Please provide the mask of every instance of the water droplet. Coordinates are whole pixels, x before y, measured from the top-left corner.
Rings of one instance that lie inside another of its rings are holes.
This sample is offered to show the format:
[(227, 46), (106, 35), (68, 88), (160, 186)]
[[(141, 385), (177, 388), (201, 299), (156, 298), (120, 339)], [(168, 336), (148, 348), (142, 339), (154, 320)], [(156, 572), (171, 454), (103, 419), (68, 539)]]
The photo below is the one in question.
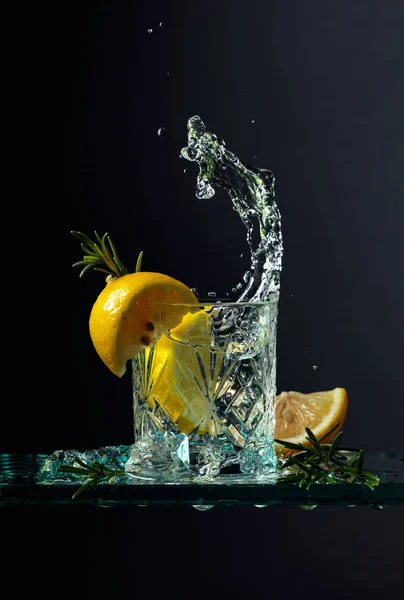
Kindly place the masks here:
[(244, 258), (245, 256), (242, 252), (240, 255), (241, 258)]
[(191, 161), (195, 159), (197, 155), (197, 151), (193, 148), (186, 148), (182, 150), (182, 153), (183, 157)]
[(166, 128), (162, 127), (160, 128), (159, 128), (157, 133), (158, 135), (158, 136), (162, 137), (166, 135)]
[(166, 74), (167, 76), (171, 76), (169, 75), (172, 73), (168, 72)]
[(240, 290), (241, 288), (242, 290), (242, 285), (243, 284), (239, 283), (236, 285), (236, 289)]
[(291, 293), (291, 297), (294, 297), (294, 293)]
[(318, 369), (318, 365), (313, 365), (312, 368), (313, 370), (317, 370)]
[(248, 271), (244, 274), (243, 279), (246, 284), (250, 279), (251, 277), (251, 272), (249, 271)]
[(190, 288), (193, 293), (197, 296), (199, 295), (199, 290), (196, 288)]
[(159, 25), (160, 28), (163, 28), (164, 26), (164, 22), (160, 22)]
[(148, 32), (150, 35), (153, 31), (153, 29), (151, 28), (150, 29), (149, 27)]
[(225, 297), (227, 297), (231, 296), (230, 295), (227, 291), (225, 295), (227, 296)]
[(251, 119), (251, 123), (254, 124), (255, 122), (254, 118), (252, 121)]
[(216, 297), (216, 292), (208, 292), (208, 297)]
[(184, 174), (188, 173), (188, 170), (185, 168), (183, 171)]
[(233, 294), (234, 293), (238, 290), (234, 287), (232, 289)]
[(254, 159), (257, 159), (259, 157), (256, 155), (254, 155)]

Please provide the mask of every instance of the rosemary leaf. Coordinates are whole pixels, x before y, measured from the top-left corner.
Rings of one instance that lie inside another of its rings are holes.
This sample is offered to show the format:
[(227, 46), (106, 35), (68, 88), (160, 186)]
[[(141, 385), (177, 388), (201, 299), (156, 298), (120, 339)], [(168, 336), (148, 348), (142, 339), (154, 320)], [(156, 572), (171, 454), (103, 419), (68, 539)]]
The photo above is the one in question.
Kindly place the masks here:
[(339, 427), (340, 423), (339, 422), (328, 431), (319, 438), (318, 437), (318, 442), (320, 443), (329, 436)]
[(361, 470), (363, 466), (364, 460), (364, 454), (362, 449), (361, 449), (358, 454), (358, 461), (357, 466), (358, 470)]
[(74, 499), (83, 492), (90, 488), (94, 486), (94, 484), (91, 480), (80, 486), (72, 496), (72, 499)]
[(81, 246), (82, 249), (85, 254), (86, 255), (93, 256), (97, 256), (93, 249), (93, 245), (87, 247), (86, 245), (82, 243)]
[(84, 260), (81, 261), (79, 261), (73, 264), (72, 267), (80, 266), (85, 265), (88, 263)]
[(103, 254), (102, 250), (98, 244), (94, 243), (93, 244), (93, 249), (96, 255), (103, 259), (105, 261), (106, 256), (103, 256)]
[[(103, 272), (116, 278), (129, 273), (121, 261), (114, 245), (107, 232), (101, 236), (97, 231), (94, 230), (95, 240), (91, 240), (88, 236), (81, 232), (74, 230), (70, 232), (81, 241), (81, 248), (84, 254), (82, 260), (74, 263), (73, 266), (83, 266), (85, 267), (80, 274), (80, 278), (84, 275), (90, 267), (94, 270)], [(140, 268), (139, 257), (137, 266)]]
[[(94, 267), (94, 271), (97, 271), (105, 273), (109, 275), (111, 275), (111, 272), (109, 270), (97, 267)], [(114, 274), (114, 277), (116, 277), (116, 274)]]
[(316, 483), (322, 478), (322, 474), (320, 473), (314, 473), (316, 474), (312, 475), (308, 482), (306, 486), (306, 489), (310, 489), (311, 486)]
[(85, 273), (90, 269), (93, 268), (93, 264), (91, 263), (89, 263), (83, 268), (79, 275), (80, 278), (82, 278)]
[(309, 474), (314, 474), (317, 472), (311, 468), (308, 464), (296, 457), (294, 457), (294, 461), (297, 466), (302, 470)]
[(109, 237), (107, 233), (105, 233), (102, 238), (101, 241), (101, 246), (104, 253), (108, 258), (109, 261), (114, 262), (114, 252), (107, 248), (106, 240), (109, 241)]
[(288, 449), (300, 451), (288, 457), (279, 467), (279, 472), (288, 468), (292, 471), (278, 478), (278, 483), (292, 483), (308, 489), (316, 483), (326, 484), (355, 483), (363, 484), (373, 489), (380, 483), (379, 477), (367, 471), (362, 470), (364, 456), (363, 450), (359, 450), (357, 455), (348, 463), (348, 459), (344, 452), (338, 449), (338, 446), (343, 434), (342, 430), (336, 435), (331, 443), (320, 443), (327, 437), (340, 425), (339, 424), (318, 439), (313, 432), (307, 428), (307, 440), (313, 445), (307, 447), (278, 439), (274, 440)]
[[(94, 231), (94, 233), (97, 239), (100, 244), (101, 246), (102, 244), (102, 238), (97, 231)], [(105, 234), (103, 235), (108, 235), (106, 234)]]
[(142, 250), (139, 254), (136, 265), (136, 272), (140, 272), (141, 268), (142, 258), (143, 260), (143, 252)]
[(91, 465), (91, 467), (89, 467), (97, 473), (102, 474), (103, 472), (103, 468), (101, 464), (96, 461), (94, 461)]
[(341, 430), (335, 437), (332, 442), (330, 447), (328, 453), (329, 458), (333, 456), (336, 451), (336, 450), (343, 435), (343, 433)]
[(275, 439), (274, 441), (279, 444), (283, 445), (286, 449), (292, 449), (301, 451), (307, 449), (301, 444), (297, 444), (280, 440), (279, 439)]
[(86, 244), (91, 248), (93, 243), (91, 239), (83, 233), (82, 232), (73, 230), (73, 231), (70, 232), (79, 239)]
[(311, 442), (314, 448), (321, 454), (321, 448), (319, 443), (313, 432), (307, 427), (306, 428), (307, 437), (306, 439)]
[(291, 457), (288, 459), (278, 467), (280, 468), (278, 469), (283, 470), (292, 466), (296, 464), (295, 463), (294, 458)]
[(351, 468), (356, 468), (359, 458), (359, 453), (350, 461), (349, 466)]
[(122, 276), (123, 275), (129, 273), (122, 263), (119, 257), (115, 247), (110, 237), (108, 237), (108, 241), (113, 255), (113, 259), (119, 270)]

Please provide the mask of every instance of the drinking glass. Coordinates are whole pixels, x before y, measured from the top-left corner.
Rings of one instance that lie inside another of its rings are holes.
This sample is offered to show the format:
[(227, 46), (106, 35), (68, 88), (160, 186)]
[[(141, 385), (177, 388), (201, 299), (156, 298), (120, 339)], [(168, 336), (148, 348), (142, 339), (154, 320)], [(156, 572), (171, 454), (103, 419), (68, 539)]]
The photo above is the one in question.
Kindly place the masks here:
[[(127, 470), (146, 482), (224, 481), (231, 475), (232, 480), (250, 478), (257, 479), (269, 477), (274, 473), (276, 465), (274, 442), (276, 382), (276, 338), (278, 303), (278, 294), (274, 293), (265, 302), (207, 303), (183, 305), (184, 316), (180, 325), (164, 333), (154, 347), (142, 350), (132, 361), (134, 420), (134, 438)], [(173, 305), (160, 305), (157, 310), (162, 320)]]

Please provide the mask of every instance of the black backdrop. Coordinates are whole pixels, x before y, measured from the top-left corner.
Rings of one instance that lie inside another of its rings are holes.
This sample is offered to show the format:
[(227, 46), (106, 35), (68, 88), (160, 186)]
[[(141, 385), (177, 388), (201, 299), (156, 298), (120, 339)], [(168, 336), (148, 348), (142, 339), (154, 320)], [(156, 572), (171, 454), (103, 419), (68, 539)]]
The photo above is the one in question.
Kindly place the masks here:
[[(70, 230), (110, 232), (126, 265), (133, 269), (139, 250), (144, 249), (144, 269), (165, 272), (205, 291), (232, 288), (244, 271), (245, 232), (224, 193), (206, 202), (194, 198), (196, 167), (179, 158), (179, 151), (186, 142), (186, 120), (196, 113), (245, 161), (274, 171), (285, 245), (278, 333), (278, 392), (289, 388), (305, 392), (344, 386), (350, 399), (344, 444), (370, 450), (403, 450), (404, 405), (401, 378), (404, 352), (403, 283), (404, 51), (404, 4), (400, 1), (320, 1), (157, 0), (133, 2), (42, 3), (37, 28), (41, 59), (37, 70), (41, 103), (41, 205), (49, 234), (49, 262), (47, 318), (41, 330), (48, 340), (47, 394), (31, 409), (30, 435), (13, 437), (6, 449), (49, 452), (57, 448), (87, 448), (132, 441), (131, 377), (117, 379), (104, 368), (92, 347), (88, 332), (88, 313), (103, 284), (102, 274), (90, 273), (81, 280), (71, 264), (80, 258), (80, 249)], [(267, 597), (274, 593), (354, 598), (362, 592), (373, 599), (399, 590), (403, 530), (403, 509), (319, 508), (307, 514), (297, 508), (216, 508), (204, 514), (187, 508), (115, 508), (109, 511), (76, 507), (9, 509), (25, 533), (29, 551), (34, 553), (40, 537), (45, 547), (46, 581), (41, 590), (51, 597), (91, 596), (133, 598), (144, 588), (153, 599), (172, 591), (178, 597)], [(79, 547), (80, 560), (96, 575), (78, 583), (64, 577), (63, 590), (57, 592), (60, 566), (69, 562)], [(166, 136), (156, 135), (160, 127), (166, 128)]]

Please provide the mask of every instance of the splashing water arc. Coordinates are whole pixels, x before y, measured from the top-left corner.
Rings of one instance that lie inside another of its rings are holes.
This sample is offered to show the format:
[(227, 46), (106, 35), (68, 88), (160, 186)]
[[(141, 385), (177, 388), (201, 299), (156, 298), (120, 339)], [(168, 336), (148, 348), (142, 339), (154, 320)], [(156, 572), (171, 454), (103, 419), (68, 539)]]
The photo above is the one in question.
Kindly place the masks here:
[[(244, 285), (236, 302), (261, 302), (267, 300), (273, 292), (279, 293), (280, 285), (280, 274), (282, 267), (283, 245), (281, 226), (281, 217), (275, 200), (274, 177), (271, 171), (250, 166), (246, 164), (226, 148), (225, 142), (214, 134), (208, 132), (205, 125), (199, 116), (194, 116), (188, 120), (188, 145), (180, 151), (182, 156), (189, 161), (196, 162), (199, 166), (196, 189), (196, 197), (202, 199), (212, 198), (215, 193), (214, 185), (225, 189), (232, 201), (233, 206), (247, 229), (247, 241), (250, 249), (251, 271), (247, 271), (243, 277)], [(254, 221), (258, 222), (259, 245), (254, 249), (253, 235), (256, 231)]]

